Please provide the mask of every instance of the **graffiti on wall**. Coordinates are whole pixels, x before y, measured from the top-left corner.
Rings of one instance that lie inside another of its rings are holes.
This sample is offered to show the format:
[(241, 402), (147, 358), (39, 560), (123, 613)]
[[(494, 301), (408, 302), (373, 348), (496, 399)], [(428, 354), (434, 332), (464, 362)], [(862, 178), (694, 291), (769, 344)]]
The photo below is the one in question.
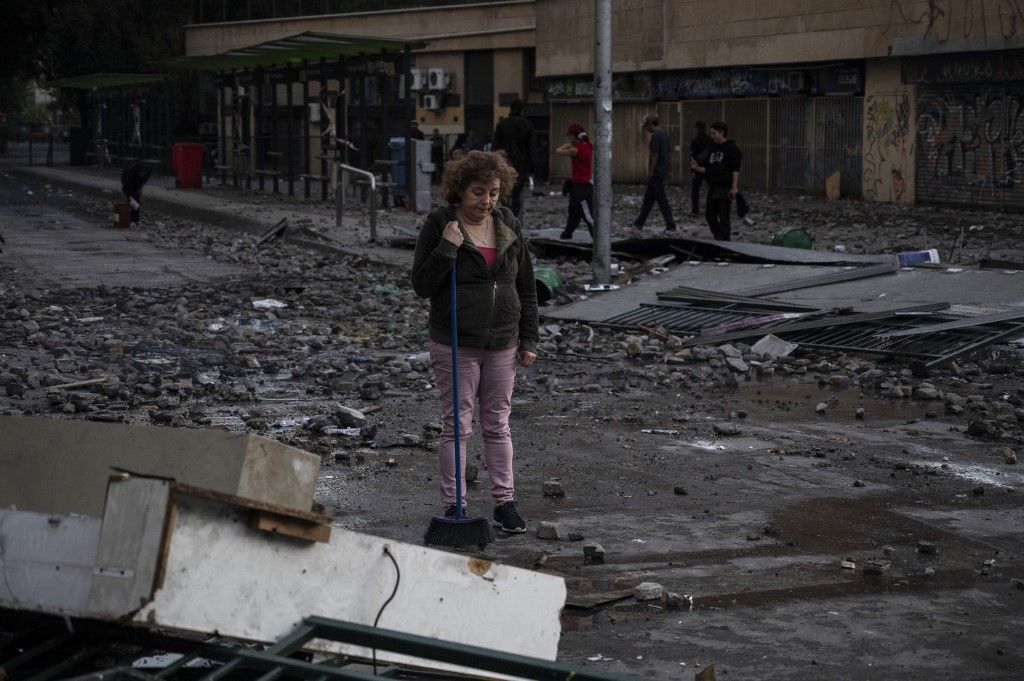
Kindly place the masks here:
[(1024, 204), (1024, 83), (1006, 86), (967, 86), (943, 88), (921, 88), (918, 97), (918, 148), (917, 175), (920, 198), (928, 200), (958, 203), (986, 203), (991, 205)]
[(916, 32), (923, 29), (922, 38), (944, 44), (951, 39), (988, 38), (1000, 37), (1010, 39), (1024, 32), (1024, 4), (1017, 0), (928, 0), (924, 3), (913, 0), (890, 0), (887, 10), (887, 20), (883, 28), (883, 33), (895, 33)]
[(865, 198), (874, 201), (902, 201), (912, 199), (907, 195), (906, 170), (913, 153), (914, 142), (911, 133), (911, 105), (909, 93), (905, 90), (898, 93), (874, 94), (865, 97), (864, 153), (862, 173), (862, 190)]

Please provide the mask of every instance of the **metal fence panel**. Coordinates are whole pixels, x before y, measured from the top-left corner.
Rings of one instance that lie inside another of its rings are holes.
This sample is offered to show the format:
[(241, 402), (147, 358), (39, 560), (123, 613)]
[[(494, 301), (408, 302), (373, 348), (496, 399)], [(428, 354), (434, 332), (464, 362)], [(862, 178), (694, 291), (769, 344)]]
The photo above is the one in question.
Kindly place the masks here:
[(670, 161), (671, 177), (669, 181), (673, 184), (683, 184), (688, 187), (691, 175), (688, 168), (689, 158), (689, 142), (692, 135), (682, 126), (681, 109), (681, 102), (658, 102), (655, 110), (659, 118), (660, 125), (669, 135), (669, 146), (672, 155)]
[[(696, 121), (703, 120), (708, 125), (721, 119), (729, 125), (730, 135), (745, 155), (740, 180), (742, 188), (754, 191), (791, 191), (822, 195), (827, 176), (837, 171), (841, 172), (841, 195), (860, 197), (861, 191), (863, 97), (836, 96), (831, 97), (744, 98), (663, 102), (653, 105), (638, 103), (616, 103), (613, 115), (613, 181), (618, 182), (644, 182), (646, 173), (647, 146), (639, 127), (644, 114), (656, 110), (674, 151), (673, 182), (688, 183), (689, 144)], [(592, 106), (588, 104), (559, 104), (552, 106), (551, 125), (553, 145), (559, 146), (569, 121), (578, 121), (592, 128)], [(553, 158), (552, 176), (557, 179), (568, 175), (568, 163)]]
[(768, 190), (804, 191), (809, 183), (810, 152), (808, 134), (810, 107), (806, 98), (782, 98), (770, 100), (769, 107), (769, 123), (770, 147), (769, 152), (771, 167), (768, 185)]
[(917, 200), (924, 202), (1020, 210), (1024, 209), (1024, 126), (1024, 83), (1011, 82), (997, 84), (967, 84), (920, 86), (917, 92), (917, 138), (916, 171)]
[(804, 188), (810, 193), (822, 193), (825, 179), (838, 170), (841, 174), (840, 195), (844, 197), (860, 197), (862, 189), (862, 143), (863, 99), (859, 97), (822, 97), (810, 100), (814, 108), (814, 139), (811, 147), (812, 163), (811, 186)]
[(723, 120), (729, 125), (729, 138), (736, 142), (743, 154), (743, 161), (740, 176), (740, 187), (762, 192), (767, 189), (768, 135), (768, 98), (749, 98), (725, 100)]

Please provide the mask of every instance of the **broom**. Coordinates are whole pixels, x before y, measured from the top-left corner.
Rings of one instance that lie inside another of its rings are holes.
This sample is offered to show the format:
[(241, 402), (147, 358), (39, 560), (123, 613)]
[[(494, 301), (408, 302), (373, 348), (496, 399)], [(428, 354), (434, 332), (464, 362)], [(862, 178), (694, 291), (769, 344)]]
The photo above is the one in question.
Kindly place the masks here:
[(475, 544), (482, 548), (494, 540), (490, 524), (485, 517), (465, 518), (462, 503), (462, 480), (460, 419), (458, 385), (458, 354), (456, 266), (453, 260), (451, 275), (450, 297), (451, 317), (452, 387), (455, 484), (455, 517), (433, 516), (424, 537), (424, 543), (442, 546), (459, 546)]

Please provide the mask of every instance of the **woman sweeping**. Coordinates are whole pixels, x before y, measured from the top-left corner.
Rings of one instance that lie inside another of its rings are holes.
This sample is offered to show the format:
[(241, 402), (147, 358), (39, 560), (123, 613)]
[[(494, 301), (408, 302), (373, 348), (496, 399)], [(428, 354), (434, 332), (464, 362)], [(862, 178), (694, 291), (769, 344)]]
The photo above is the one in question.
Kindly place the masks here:
[(431, 362), (441, 397), (443, 420), (439, 451), (440, 490), (445, 516), (456, 517), (455, 446), (450, 279), (454, 269), (457, 319), (457, 369), (460, 469), (465, 471), (466, 441), (471, 433), (474, 406), (478, 407), (496, 526), (509, 533), (525, 532), (526, 522), (515, 508), (513, 450), (509, 421), (517, 361), (528, 368), (535, 360), (538, 337), (538, 314), (535, 284), (528, 246), (517, 217), (499, 202), (509, 196), (517, 175), (502, 153), (471, 151), (446, 163), (442, 180), (442, 194), (449, 205), (435, 209), (426, 218), (418, 237), (411, 277), (413, 288), (420, 297), (430, 298), (429, 331)]

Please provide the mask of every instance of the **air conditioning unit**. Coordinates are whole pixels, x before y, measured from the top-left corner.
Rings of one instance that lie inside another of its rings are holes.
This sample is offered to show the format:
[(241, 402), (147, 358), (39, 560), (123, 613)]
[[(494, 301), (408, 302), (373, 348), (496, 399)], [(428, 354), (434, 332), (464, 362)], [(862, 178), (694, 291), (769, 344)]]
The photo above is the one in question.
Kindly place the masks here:
[(427, 89), (427, 74), (421, 69), (411, 69), (411, 87), (410, 89), (415, 91)]
[(429, 89), (434, 90), (448, 90), (451, 86), (452, 76), (451, 72), (441, 68), (429, 68), (428, 83)]
[(427, 109), (437, 111), (441, 110), (443, 108), (441, 103), (442, 99), (441, 96), (432, 94), (427, 94), (422, 96), (422, 106)]

